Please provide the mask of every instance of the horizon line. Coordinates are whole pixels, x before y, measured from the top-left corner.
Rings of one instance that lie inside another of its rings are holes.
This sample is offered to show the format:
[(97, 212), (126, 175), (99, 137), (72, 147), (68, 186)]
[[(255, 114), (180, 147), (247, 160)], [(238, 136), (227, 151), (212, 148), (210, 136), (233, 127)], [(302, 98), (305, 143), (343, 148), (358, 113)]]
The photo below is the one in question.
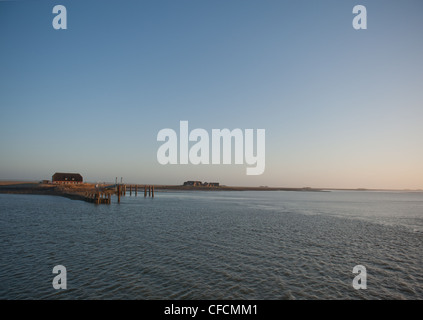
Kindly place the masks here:
[[(312, 187), (306, 186), (300, 187), (278, 186), (269, 186), (265, 185), (255, 186), (241, 186), (237, 185), (221, 184), (220, 187), (227, 188), (251, 188), (260, 189), (264, 190), (269, 189), (269, 191), (280, 189), (305, 190), (323, 190), (356, 191), (402, 191), (419, 192), (423, 192), (423, 188), (381, 188), (353, 187)], [(5, 183), (9, 182), (12, 183), (20, 182), (21, 183), (39, 183), (42, 181), (48, 179), (37, 179), (33, 180), (29, 179), (0, 179), (0, 182)], [(151, 185), (167, 187), (174, 187), (183, 186), (183, 184), (144, 183), (126, 182), (122, 182), (122, 184), (131, 185)], [(85, 181), (82, 183), (91, 184), (115, 184), (115, 182), (107, 181)], [(191, 187), (195, 189), (196, 187)], [(198, 187), (200, 189), (203, 187)]]

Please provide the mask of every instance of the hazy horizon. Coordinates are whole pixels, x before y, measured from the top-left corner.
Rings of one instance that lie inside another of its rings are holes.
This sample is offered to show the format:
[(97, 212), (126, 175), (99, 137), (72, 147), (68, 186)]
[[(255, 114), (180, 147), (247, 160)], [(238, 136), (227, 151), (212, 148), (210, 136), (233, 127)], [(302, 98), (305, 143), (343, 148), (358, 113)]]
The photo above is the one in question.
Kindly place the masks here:
[[(423, 18), (423, 2), (418, 0), (398, 1), (286, 1), (222, 0), (130, 1), (60, 1), (67, 9), (68, 30), (55, 30), (52, 26), (54, 1), (0, 1), (0, 151), (0, 180), (48, 180), (56, 172), (78, 172), (89, 182), (105, 181), (112, 182), (122, 177), (126, 183), (153, 184), (181, 184), (187, 180), (214, 181), (233, 186), (393, 189), (423, 189), (423, 62)], [(157, 160), (157, 133), (164, 128), (178, 129), (182, 120), (189, 121), (189, 129), (266, 129), (266, 166), (263, 175), (249, 176), (245, 174), (246, 165), (160, 165)], [(368, 30), (354, 30), (352, 8), (358, 4), (365, 5), (368, 13)]]

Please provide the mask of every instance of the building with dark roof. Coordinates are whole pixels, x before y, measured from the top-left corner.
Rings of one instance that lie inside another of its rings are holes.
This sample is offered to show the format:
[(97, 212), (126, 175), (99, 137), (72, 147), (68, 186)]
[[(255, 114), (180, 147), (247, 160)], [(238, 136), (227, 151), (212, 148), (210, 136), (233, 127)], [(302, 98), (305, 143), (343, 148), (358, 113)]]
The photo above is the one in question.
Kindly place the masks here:
[(182, 185), (187, 186), (201, 186), (202, 184), (202, 182), (200, 181), (187, 181)]
[(206, 182), (202, 183), (201, 181), (187, 181), (182, 185), (187, 186), (195, 186), (212, 187), (219, 187), (219, 183), (217, 182)]
[(83, 183), (83, 177), (78, 173), (55, 173), (52, 177), (52, 183), (55, 184), (78, 184)]
[(217, 182), (209, 182), (207, 186), (212, 187), (218, 187), (221, 185)]

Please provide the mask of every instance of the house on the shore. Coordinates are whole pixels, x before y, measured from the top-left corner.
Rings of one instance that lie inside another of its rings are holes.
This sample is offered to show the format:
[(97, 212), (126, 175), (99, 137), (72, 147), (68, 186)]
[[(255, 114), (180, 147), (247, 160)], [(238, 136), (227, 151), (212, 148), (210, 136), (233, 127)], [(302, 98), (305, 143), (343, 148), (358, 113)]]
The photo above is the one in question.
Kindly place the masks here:
[(78, 173), (55, 173), (52, 177), (52, 183), (55, 184), (79, 184), (83, 183), (83, 177)]
[(219, 187), (219, 183), (217, 182), (210, 182), (212, 183), (206, 182), (202, 183), (201, 181), (187, 181), (182, 185), (187, 186), (195, 186), (212, 187)]
[(182, 185), (187, 186), (201, 186), (202, 184), (202, 182), (200, 181), (187, 181)]
[(210, 182), (206, 184), (208, 185), (206, 186), (213, 187), (219, 187), (220, 184), (217, 182)]

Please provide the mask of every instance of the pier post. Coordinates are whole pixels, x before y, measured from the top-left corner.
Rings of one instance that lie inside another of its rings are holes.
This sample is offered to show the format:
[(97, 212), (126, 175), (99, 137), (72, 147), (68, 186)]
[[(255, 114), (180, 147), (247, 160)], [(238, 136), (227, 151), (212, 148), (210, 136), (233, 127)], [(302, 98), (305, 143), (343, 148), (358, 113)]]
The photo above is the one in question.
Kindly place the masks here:
[(147, 195), (147, 187), (148, 186), (144, 185), (144, 197), (148, 196)]
[(151, 196), (151, 185), (149, 185), (149, 192), (148, 193), (150, 198)]
[(152, 188), (152, 196), (154, 199), (154, 185), (150, 188)]
[(138, 185), (135, 185), (135, 195), (137, 198), (138, 189)]
[(129, 186), (130, 192), (130, 196), (132, 196), (132, 185)]
[(118, 204), (120, 204), (121, 191), (121, 187), (122, 186), (118, 185), (118, 193), (117, 191), (118, 199)]

